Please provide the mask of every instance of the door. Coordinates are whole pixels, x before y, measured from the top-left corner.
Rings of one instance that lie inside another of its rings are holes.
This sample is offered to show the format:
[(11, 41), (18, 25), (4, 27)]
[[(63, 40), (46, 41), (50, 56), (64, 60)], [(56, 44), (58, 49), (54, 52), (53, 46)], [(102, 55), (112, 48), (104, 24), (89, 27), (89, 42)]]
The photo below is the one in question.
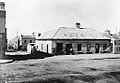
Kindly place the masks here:
[(57, 43), (56, 46), (56, 54), (62, 54), (63, 47), (63, 43)]
[(70, 54), (70, 49), (72, 48), (72, 44), (66, 44), (66, 54)]
[(107, 46), (107, 44), (103, 44), (103, 50), (106, 50)]
[(96, 53), (100, 53), (99, 52), (100, 45), (98, 44), (95, 45)]

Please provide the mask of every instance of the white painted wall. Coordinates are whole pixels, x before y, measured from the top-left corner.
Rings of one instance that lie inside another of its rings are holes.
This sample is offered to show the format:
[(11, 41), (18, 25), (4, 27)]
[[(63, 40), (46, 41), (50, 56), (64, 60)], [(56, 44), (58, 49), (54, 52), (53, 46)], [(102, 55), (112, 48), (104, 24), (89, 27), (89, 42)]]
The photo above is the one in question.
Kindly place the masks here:
[[(48, 40), (36, 40), (36, 44), (38, 47), (39, 52), (40, 51), (47, 52), (47, 44), (48, 46), (48, 53), (52, 53), (52, 41)], [(42, 47), (42, 45), (43, 45), (43, 46)]]

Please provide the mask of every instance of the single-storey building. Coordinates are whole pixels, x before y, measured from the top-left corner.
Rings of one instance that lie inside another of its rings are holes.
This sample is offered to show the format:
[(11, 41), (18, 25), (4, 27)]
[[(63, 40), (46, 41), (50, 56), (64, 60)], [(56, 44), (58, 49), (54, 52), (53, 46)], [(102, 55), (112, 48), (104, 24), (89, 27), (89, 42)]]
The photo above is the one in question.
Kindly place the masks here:
[(107, 37), (106, 35), (91, 28), (81, 28), (77, 27), (77, 28), (60, 27), (59, 29), (53, 30), (48, 31), (42, 34), (40, 37), (36, 38), (36, 43), (38, 47), (38, 50), (49, 53), (58, 55), (61, 54), (70, 54), (71, 50), (75, 53), (98, 53), (103, 51), (108, 47), (109, 47), (111, 42), (111, 38)]

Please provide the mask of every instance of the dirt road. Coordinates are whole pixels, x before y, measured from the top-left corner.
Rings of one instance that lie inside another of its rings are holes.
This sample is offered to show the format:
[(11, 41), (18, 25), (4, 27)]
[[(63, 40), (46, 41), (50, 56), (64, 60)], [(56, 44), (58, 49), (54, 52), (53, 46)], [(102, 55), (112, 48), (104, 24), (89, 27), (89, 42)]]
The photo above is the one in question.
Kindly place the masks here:
[[(120, 60), (119, 58), (99, 59), (80, 59), (76, 57), (75, 58), (67, 59), (67, 56), (63, 61), (63, 58), (59, 59), (61, 58), (55, 57), (56, 58), (40, 59), (26, 60), (20, 61), (16, 61), (12, 63), (4, 64), (0, 64), (0, 83), (5, 81), (9, 83), (46, 83), (120, 83)], [(72, 54), (71, 57), (73, 57)], [(86, 54), (85, 56), (87, 56)]]

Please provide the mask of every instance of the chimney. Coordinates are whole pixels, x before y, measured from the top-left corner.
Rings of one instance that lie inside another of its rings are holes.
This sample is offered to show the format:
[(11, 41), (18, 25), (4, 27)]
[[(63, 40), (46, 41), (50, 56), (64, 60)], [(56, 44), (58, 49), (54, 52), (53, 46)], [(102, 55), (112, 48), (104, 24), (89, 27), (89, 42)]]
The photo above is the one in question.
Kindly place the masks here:
[(31, 34), (34, 36), (36, 36), (36, 33), (34, 32)]
[(41, 35), (41, 33), (39, 33), (38, 36), (39, 38)]
[(110, 30), (105, 30), (105, 34), (110, 35), (111, 35)]
[(77, 28), (80, 29), (81, 29), (81, 24), (77, 22), (76, 25)]

